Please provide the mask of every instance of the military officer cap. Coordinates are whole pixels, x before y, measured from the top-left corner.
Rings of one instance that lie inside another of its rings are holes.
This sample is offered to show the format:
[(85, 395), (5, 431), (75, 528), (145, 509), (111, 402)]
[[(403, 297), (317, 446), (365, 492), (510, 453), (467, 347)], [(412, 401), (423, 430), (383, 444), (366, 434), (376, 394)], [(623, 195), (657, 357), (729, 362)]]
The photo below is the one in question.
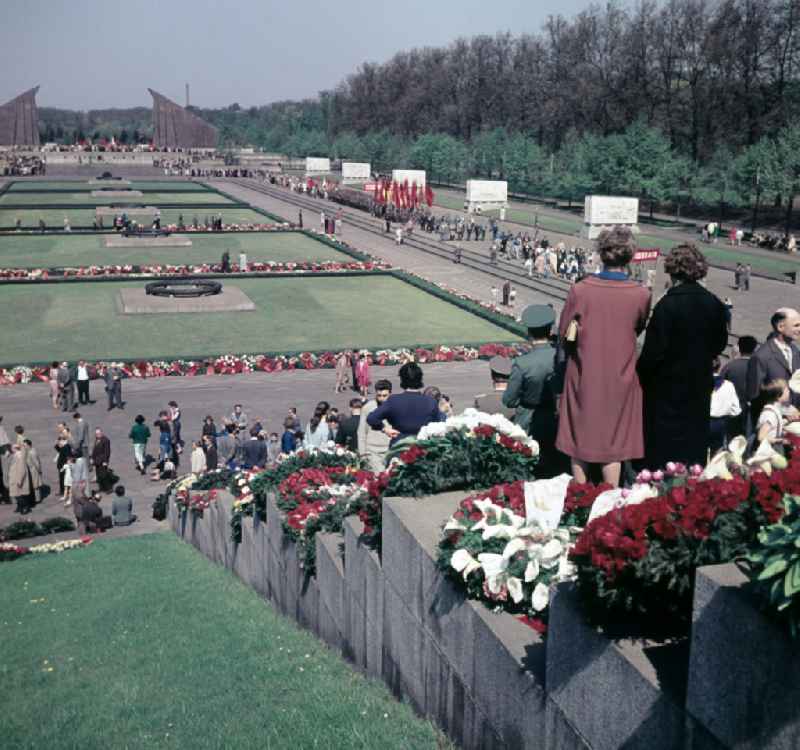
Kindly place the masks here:
[(490, 359), (489, 364), (491, 372), (498, 375), (507, 377), (511, 375), (512, 363), (510, 359), (504, 356), (496, 355)]
[(552, 326), (555, 321), (555, 313), (552, 307), (545, 305), (537, 304), (526, 307), (522, 312), (521, 321), (524, 326), (528, 328), (542, 328), (548, 326)]

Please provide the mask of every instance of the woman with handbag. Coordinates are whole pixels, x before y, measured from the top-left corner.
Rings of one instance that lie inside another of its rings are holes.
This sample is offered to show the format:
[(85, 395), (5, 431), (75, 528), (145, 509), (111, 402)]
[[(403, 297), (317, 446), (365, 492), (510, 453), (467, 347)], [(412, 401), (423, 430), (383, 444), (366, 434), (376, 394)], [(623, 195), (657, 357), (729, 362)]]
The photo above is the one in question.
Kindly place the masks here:
[(615, 227), (601, 233), (596, 242), (604, 270), (580, 281), (571, 288), (560, 319), (559, 332), (565, 344), (567, 359), (563, 392), (560, 402), (559, 423), (556, 447), (571, 458), (573, 476), (577, 482), (588, 482), (590, 464), (602, 466), (603, 481), (618, 486), (622, 461), (642, 458), (644, 454), (642, 391), (636, 369), (637, 357), (636, 340), (646, 325), (650, 309), (650, 295), (647, 290), (629, 279), (624, 269), (632, 259), (636, 244), (630, 229)]

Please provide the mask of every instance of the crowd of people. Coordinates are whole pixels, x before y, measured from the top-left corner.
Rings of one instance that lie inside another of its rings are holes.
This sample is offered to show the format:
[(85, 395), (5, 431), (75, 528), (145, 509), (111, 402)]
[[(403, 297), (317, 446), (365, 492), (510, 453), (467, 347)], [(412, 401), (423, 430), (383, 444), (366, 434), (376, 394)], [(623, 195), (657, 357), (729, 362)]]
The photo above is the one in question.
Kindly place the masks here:
[(34, 176), (46, 174), (46, 165), (43, 159), (37, 155), (27, 154), (18, 154), (13, 151), (0, 151), (0, 175), (5, 176)]

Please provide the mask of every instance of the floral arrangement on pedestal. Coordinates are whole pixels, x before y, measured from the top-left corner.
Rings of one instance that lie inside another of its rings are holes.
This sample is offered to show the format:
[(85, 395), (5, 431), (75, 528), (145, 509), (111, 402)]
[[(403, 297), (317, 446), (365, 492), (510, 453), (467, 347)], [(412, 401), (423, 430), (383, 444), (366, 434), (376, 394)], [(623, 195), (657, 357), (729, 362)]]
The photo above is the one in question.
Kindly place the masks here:
[(284, 533), (298, 544), (301, 563), (306, 575), (313, 575), (315, 571), (315, 536), (319, 531), (332, 532), (342, 532), (344, 517), (354, 512), (355, 505), (377, 489), (373, 472), (341, 466), (330, 466), (325, 468), (306, 468), (292, 474), (279, 484), (275, 503), (283, 514), (282, 522)]
[(484, 413), (468, 408), (462, 415), (450, 418), (443, 422), (431, 423), (422, 428), (416, 438), (401, 440), (394, 446), (387, 471), (380, 481), (385, 485), (384, 492), (377, 496), (368, 498), (359, 504), (359, 516), (365, 526), (365, 534), (376, 546), (380, 546), (381, 526), (381, 500), (384, 495), (418, 497), (450, 490), (492, 486), (504, 482), (533, 478), (538, 455), (538, 444), (521, 429), (500, 415)]
[(204, 492), (200, 491), (196, 491), (188, 488), (183, 488), (176, 491), (174, 495), (175, 504), (181, 514), (190, 512), (194, 515), (202, 518), (206, 510), (217, 500), (218, 494), (216, 489), (212, 489)]
[(800, 461), (796, 457), (788, 463), (765, 442), (747, 462), (743, 461), (744, 443), (739, 439), (731, 442), (731, 449), (715, 457), (705, 469), (668, 463), (664, 472), (642, 472), (633, 488), (602, 493), (594, 503), (588, 523), (570, 554), (577, 569), (577, 584), (591, 621), (612, 626), (621, 622), (634, 624), (648, 633), (672, 635), (682, 632), (690, 625), (695, 569), (700, 566), (729, 562), (748, 554), (763, 527), (778, 522), (784, 513), (783, 497), (800, 492)]
[(465, 498), (445, 525), (438, 552), (438, 566), (461, 587), (465, 587), (468, 598), (481, 601), (497, 611), (506, 611), (522, 618), (525, 622), (541, 632), (545, 630), (550, 584), (574, 579), (574, 569), (567, 556), (580, 529), (566, 521), (582, 510), (579, 504), (588, 495), (596, 494), (596, 488), (573, 484), (567, 474), (552, 479), (504, 483)]

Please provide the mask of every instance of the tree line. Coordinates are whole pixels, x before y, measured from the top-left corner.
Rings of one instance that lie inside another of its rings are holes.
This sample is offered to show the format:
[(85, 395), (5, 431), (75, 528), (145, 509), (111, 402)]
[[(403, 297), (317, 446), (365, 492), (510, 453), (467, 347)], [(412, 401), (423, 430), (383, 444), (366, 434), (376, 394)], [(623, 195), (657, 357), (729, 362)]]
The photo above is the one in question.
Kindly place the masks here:
[[(620, 192), (638, 195), (652, 204), (687, 205), (750, 206), (756, 216), (764, 206), (782, 206), (791, 211), (792, 197), (798, 192), (793, 165), (794, 122), (800, 113), (800, 0), (641, 0), (634, 5), (612, 0), (604, 5), (593, 5), (571, 19), (551, 15), (538, 33), (482, 35), (457, 40), (448, 46), (402, 51), (383, 64), (365, 63), (333, 90), (320, 92), (319, 98), (244, 108), (236, 104), (220, 109), (192, 109), (220, 129), (220, 146), (251, 145), (292, 156), (319, 155), (369, 161), (378, 169), (404, 166), (425, 168), (441, 181), (460, 181), (471, 176), (508, 179), (511, 189), (578, 200), (588, 192)], [(111, 110), (93, 118), (94, 135), (149, 139), (153, 127), (136, 111), (126, 122), (126, 110)], [(69, 135), (66, 125), (50, 115), (47, 123)]]

